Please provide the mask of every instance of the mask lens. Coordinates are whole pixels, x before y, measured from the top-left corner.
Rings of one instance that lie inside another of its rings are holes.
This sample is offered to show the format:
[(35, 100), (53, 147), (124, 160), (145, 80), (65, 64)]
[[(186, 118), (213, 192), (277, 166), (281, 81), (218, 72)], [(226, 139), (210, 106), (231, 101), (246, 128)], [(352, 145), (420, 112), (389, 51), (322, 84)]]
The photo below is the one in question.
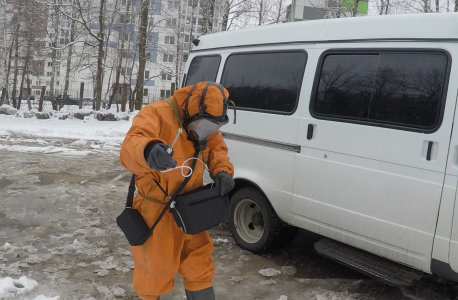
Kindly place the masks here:
[(204, 141), (206, 140), (220, 129), (222, 125), (213, 122), (206, 119), (200, 119), (190, 123), (187, 127), (188, 135), (190, 139), (197, 141)]

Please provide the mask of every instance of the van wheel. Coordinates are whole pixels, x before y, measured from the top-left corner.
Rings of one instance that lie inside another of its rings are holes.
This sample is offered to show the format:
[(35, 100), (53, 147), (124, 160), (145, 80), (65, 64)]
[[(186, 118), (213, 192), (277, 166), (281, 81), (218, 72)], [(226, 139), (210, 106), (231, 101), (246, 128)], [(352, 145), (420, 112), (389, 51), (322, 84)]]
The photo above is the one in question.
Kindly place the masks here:
[(264, 253), (270, 250), (278, 249), (286, 246), (293, 241), (298, 231), (295, 227), (283, 225), (265, 196), (259, 191), (250, 187), (244, 187), (234, 193), (231, 199), (231, 206), (229, 220), (229, 226), (234, 239), (241, 248), (256, 253)]

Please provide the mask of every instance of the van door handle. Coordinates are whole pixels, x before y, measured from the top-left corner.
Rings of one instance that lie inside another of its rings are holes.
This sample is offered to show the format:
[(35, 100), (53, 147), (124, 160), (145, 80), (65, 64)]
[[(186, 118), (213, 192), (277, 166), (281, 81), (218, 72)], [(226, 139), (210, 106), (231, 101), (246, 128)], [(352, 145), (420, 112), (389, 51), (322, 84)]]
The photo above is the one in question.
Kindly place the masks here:
[(433, 143), (432, 141), (429, 141), (427, 151), (426, 159), (427, 161), (431, 161), (431, 155)]
[(307, 135), (307, 139), (310, 140), (312, 139), (313, 135), (314, 128), (313, 124), (309, 124), (308, 126)]

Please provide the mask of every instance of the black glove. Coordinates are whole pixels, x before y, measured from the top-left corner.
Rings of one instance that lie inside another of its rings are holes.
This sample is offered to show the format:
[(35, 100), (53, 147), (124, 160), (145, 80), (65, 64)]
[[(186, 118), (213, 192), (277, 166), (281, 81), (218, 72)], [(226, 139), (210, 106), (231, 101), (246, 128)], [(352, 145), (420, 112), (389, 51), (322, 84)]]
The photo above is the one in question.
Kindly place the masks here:
[(172, 151), (172, 155), (166, 152), (170, 147), (169, 145), (162, 143), (155, 143), (147, 146), (145, 149), (144, 155), (149, 167), (157, 171), (163, 171), (169, 168), (175, 168), (177, 163), (172, 157), (173, 153)]
[(219, 172), (215, 177), (215, 183), (218, 188), (219, 186), (220, 195), (223, 197), (233, 189), (235, 185), (235, 182), (232, 177), (228, 174), (224, 172)]

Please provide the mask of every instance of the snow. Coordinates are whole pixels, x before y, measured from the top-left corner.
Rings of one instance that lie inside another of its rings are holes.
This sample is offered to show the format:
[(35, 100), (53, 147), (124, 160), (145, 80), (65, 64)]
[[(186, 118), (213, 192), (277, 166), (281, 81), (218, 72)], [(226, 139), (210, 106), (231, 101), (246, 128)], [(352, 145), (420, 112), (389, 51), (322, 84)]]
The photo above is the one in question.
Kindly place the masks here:
[(14, 279), (10, 277), (2, 278), (0, 276), (0, 299), (6, 298), (23, 294), (27, 293), (34, 289), (38, 284), (35, 280), (29, 279), (25, 276), (23, 276), (18, 279)]
[(281, 271), (277, 270), (273, 268), (265, 268), (267, 269), (262, 269), (257, 272), (263, 276), (268, 277), (275, 277), (281, 274)]
[(42, 120), (34, 118), (23, 118), (10, 115), (0, 115), (0, 136), (8, 136), (12, 134), (30, 135), (42, 137), (65, 138), (69, 138), (79, 140), (117, 141), (122, 141), (130, 128), (132, 123), (132, 118), (135, 113), (132, 113), (129, 121), (124, 120), (111, 122), (105, 121), (99, 121), (90, 116), (86, 120), (72, 119), (60, 120), (57, 118), (51, 118), (46, 120)]

